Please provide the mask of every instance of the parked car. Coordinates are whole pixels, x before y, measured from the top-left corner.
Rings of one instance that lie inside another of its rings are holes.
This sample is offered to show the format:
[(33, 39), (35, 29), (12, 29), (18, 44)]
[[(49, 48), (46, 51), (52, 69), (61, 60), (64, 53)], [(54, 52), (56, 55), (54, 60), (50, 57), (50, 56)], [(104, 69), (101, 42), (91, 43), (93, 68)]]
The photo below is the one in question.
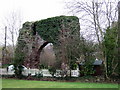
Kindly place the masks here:
[[(10, 72), (10, 71), (14, 71), (14, 65), (11, 65), (7, 67), (7, 71)], [(27, 70), (27, 68), (26, 67), (22, 65), (23, 69), (23, 70)]]

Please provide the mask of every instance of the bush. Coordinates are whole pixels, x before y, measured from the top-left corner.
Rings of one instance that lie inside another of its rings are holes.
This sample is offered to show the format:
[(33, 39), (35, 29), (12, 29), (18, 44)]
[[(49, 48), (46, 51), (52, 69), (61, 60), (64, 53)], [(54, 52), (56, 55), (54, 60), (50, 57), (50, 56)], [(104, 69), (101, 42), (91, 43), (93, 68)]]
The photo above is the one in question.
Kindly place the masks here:
[(36, 73), (34, 77), (38, 78), (42, 78), (43, 76), (43, 74), (41, 73)]
[(39, 67), (39, 69), (48, 69), (48, 66), (44, 65), (45, 64), (40, 64)]
[(21, 79), (23, 77), (22, 72), (24, 67), (21, 65), (17, 65), (19, 66), (14, 65), (15, 67), (14, 68), (15, 72), (14, 72), (16, 77)]
[(87, 76), (85, 75), (90, 75), (94, 74), (95, 70), (94, 72), (93, 65), (89, 64), (84, 64), (86, 65), (82, 65), (81, 68), (80, 72), (81, 76), (83, 75)]
[(55, 67), (51, 67), (48, 69), (50, 73), (52, 76), (53, 78), (54, 76), (54, 75), (56, 72), (56, 68)]

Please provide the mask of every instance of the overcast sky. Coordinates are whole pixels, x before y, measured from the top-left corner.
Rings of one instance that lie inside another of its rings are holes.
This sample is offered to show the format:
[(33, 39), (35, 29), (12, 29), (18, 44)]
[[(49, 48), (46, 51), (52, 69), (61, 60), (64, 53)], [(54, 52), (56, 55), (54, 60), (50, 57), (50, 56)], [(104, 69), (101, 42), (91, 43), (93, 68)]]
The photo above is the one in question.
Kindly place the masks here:
[[(72, 1), (70, 0), (0, 0), (0, 45), (3, 45), (4, 43), (4, 26), (6, 26), (2, 24), (4, 24), (6, 20), (5, 18), (9, 18), (10, 14), (14, 12), (19, 14), (22, 19), (21, 19), (23, 23), (27, 21), (34, 21), (44, 19), (51, 17), (63, 15), (68, 15), (66, 10), (65, 7), (65, 1)], [(8, 31), (8, 36), (10, 36), (9, 32)], [(89, 0), (85, 0), (87, 1)], [(9, 42), (8, 40), (7, 42)]]
[(4, 36), (3, 27), (3, 22), (4, 24), (5, 17), (9, 17), (9, 14), (13, 12), (17, 12), (20, 13), (20, 14), (22, 18), (22, 22), (30, 21), (34, 21), (44, 19), (51, 17), (62, 15), (66, 14), (65, 13), (64, 11), (65, 5), (64, 0), (0, 0), (0, 44), (2, 44)]
[(2, 17), (2, 18), (8, 14), (13, 11), (18, 11), (22, 14), (24, 22), (25, 21), (32, 21), (40, 19), (42, 19), (55, 16), (62, 15), (63, 13), (64, 5), (63, 1), (64, 3), (64, 0), (1, 0), (0, 3), (0, 14)]
[[(22, 21), (23, 22), (30, 21), (34, 21), (44, 19), (51, 17), (63, 15), (68, 15), (67, 12), (67, 10), (65, 8), (65, 1), (72, 1), (70, 0), (0, 0), (0, 45), (3, 45), (4, 43), (4, 33), (3, 24), (5, 20), (5, 17), (9, 17), (10, 13), (15, 12), (16, 12), (21, 15)], [(81, 0), (82, 1), (88, 2), (89, 1), (89, 2), (93, 0)], [(101, 1), (100, 2), (104, 0), (95, 0), (97, 1)], [(115, 0), (110, 0), (110, 1), (114, 1)], [(107, 1), (109, 0), (105, 0), (106, 1)], [(73, 1), (75, 0), (71, 0)]]

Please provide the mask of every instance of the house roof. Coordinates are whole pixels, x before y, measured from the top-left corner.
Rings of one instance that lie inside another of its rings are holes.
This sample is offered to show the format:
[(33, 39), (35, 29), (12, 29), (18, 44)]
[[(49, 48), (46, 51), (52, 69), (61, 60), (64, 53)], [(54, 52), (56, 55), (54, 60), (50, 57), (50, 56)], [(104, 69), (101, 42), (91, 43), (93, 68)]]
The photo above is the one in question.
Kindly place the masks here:
[(101, 65), (102, 64), (102, 60), (94, 60), (96, 61), (92, 64), (95, 65)]
[[(95, 60), (93, 63), (93, 65), (101, 65), (103, 61), (101, 60)], [(84, 65), (84, 62), (82, 62), (78, 65)]]

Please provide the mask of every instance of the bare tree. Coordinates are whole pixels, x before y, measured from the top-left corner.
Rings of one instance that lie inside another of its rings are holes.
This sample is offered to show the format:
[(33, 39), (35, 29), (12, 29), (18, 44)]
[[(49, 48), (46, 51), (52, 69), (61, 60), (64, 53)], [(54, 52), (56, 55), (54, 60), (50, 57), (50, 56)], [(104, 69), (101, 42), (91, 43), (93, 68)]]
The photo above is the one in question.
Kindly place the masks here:
[[(88, 37), (90, 34), (90, 36), (93, 35), (94, 37), (98, 37), (97, 38), (98, 43), (101, 43), (102, 38), (103, 40), (105, 30), (104, 30), (105, 28), (110, 26), (112, 23), (112, 22), (117, 20), (116, 14), (117, 16), (117, 10), (116, 8), (117, 2), (109, 2), (109, 1), (107, 2), (103, 0), (103, 2), (94, 1), (94, 0), (92, 2), (86, 1), (88, 2), (81, 1), (77, 0), (79, 1), (66, 2), (67, 6), (67, 9), (68, 7), (70, 13), (75, 13), (73, 14), (79, 16), (81, 27), (81, 32), (85, 32), (85, 33), (82, 34), (85, 34), (86, 33), (87, 35), (89, 33)], [(87, 33), (86, 32), (88, 32), (88, 33)]]
[(8, 16), (6, 16), (4, 21), (3, 22), (4, 26), (8, 27), (7, 28), (7, 33), (8, 31), (7, 38), (5, 38), (9, 41), (6, 43), (12, 45), (13, 50), (12, 54), (13, 52), (13, 56), (14, 56), (14, 52), (15, 46), (17, 39), (17, 38), (19, 34), (19, 30), (21, 27), (22, 22), (22, 18), (19, 12), (18, 11), (14, 12), (16, 11), (12, 12), (10, 12)]
[[(101, 53), (101, 58), (103, 59), (105, 68), (106, 68), (106, 59), (104, 55), (105, 55), (104, 52), (104, 44), (102, 44), (102, 40), (104, 39), (104, 34), (106, 31), (104, 30), (108, 27), (111, 27), (112, 23), (116, 21), (117, 21), (117, 2), (116, 0), (113, 2), (103, 0), (102, 2), (97, 1), (93, 0), (91, 1), (93, 2), (86, 1), (88, 2), (81, 1), (77, 0), (79, 1), (67, 2), (66, 5), (67, 3), (67, 7), (70, 11), (71, 12), (75, 14), (73, 15), (78, 15), (80, 20), (81, 26), (81, 30), (83, 34), (84, 37), (85, 35), (88, 40), (92, 40), (92, 38), (96, 39), (99, 44), (99, 50)], [(83, 33), (84, 32), (86, 33)]]
[(2, 64), (4, 64), (7, 56), (7, 49), (6, 44), (7, 32), (7, 27), (5, 25), (5, 29), (3, 30), (5, 30), (4, 41), (4, 45), (2, 49)]

